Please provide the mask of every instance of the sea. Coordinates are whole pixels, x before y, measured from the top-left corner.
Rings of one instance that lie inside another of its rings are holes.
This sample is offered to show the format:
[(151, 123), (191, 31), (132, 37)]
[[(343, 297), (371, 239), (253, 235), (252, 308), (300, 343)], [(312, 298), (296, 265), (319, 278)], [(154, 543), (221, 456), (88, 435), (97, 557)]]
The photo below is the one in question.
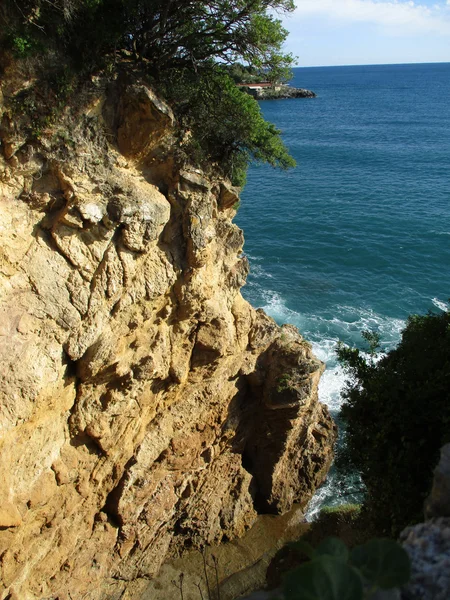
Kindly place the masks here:
[[(388, 351), (398, 343), (409, 314), (446, 311), (450, 295), (450, 63), (296, 68), (291, 85), (313, 90), (318, 98), (260, 101), (263, 116), (281, 130), (283, 139), (298, 165), (288, 172), (257, 165), (251, 165), (236, 221), (245, 233), (245, 250), (251, 269), (243, 294), (253, 306), (262, 308), (279, 323), (293, 323), (313, 346), (314, 353), (327, 364), (319, 389), (320, 398), (339, 422), (340, 395), (346, 376), (336, 361), (335, 350), (338, 341), (363, 348), (362, 330), (373, 330), (380, 333), (383, 351)], [(309, 505), (307, 519), (313, 519), (323, 505), (334, 505), (361, 500), (361, 485), (357, 477), (343, 478), (334, 468)]]

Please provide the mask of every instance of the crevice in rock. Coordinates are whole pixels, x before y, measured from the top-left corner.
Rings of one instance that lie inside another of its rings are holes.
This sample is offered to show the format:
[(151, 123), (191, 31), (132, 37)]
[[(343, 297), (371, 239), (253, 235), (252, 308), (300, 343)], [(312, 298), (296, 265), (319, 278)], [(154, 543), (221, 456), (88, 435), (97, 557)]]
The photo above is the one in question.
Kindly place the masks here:
[(108, 252), (112, 246), (115, 246), (114, 239), (118, 232), (116, 230), (111, 240), (105, 249), (91, 278), (90, 283), (90, 291), (91, 293), (89, 299), (88, 308), (87, 312), (88, 316), (91, 310), (91, 305), (93, 294), (97, 281), (97, 276), (104, 266), (105, 258)]
[[(110, 513), (106, 508), (105, 504), (100, 510), (98, 514), (102, 514), (106, 515), (108, 524), (115, 528), (120, 530), (122, 524), (115, 514)], [(101, 517), (100, 520), (102, 520)]]
[(246, 471), (252, 475), (253, 475), (253, 471), (254, 467), (253, 460), (250, 453), (249, 454), (248, 449), (249, 448), (245, 447), (243, 452), (242, 453), (242, 466)]
[(76, 383), (77, 377), (78, 361), (71, 359), (67, 352), (63, 348), (63, 362), (66, 366), (65, 378), (66, 380), (66, 385), (74, 381), (76, 387), (77, 387)]
[(131, 467), (137, 463), (135, 456), (133, 455), (124, 466), (123, 473), (118, 483), (109, 493), (101, 510), (103, 512), (108, 515), (109, 518), (114, 519), (120, 528), (124, 523), (119, 509), (119, 505), (122, 493), (124, 490)]

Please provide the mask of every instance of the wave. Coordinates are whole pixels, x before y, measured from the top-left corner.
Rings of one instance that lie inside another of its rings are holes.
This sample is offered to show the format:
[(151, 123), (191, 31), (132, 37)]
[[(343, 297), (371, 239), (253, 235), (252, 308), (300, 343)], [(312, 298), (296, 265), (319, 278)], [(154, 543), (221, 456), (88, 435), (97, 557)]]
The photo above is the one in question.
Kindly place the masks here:
[(435, 229), (431, 230), (430, 229), (430, 233), (433, 233), (437, 235), (450, 235), (450, 232), (445, 231), (433, 230)]
[(252, 255), (247, 252), (245, 252), (246, 257), (248, 258), (252, 265), (252, 273), (254, 269), (254, 261), (263, 261), (263, 258), (255, 255)]
[(437, 298), (433, 298), (432, 301), (433, 304), (442, 311), (446, 313), (449, 309), (449, 304), (440, 300)]
[(254, 292), (258, 292), (259, 300), (258, 305), (262, 308), (280, 324), (289, 322), (297, 327), (305, 338), (313, 343), (318, 357), (325, 362), (331, 360), (334, 355), (336, 343), (340, 340), (348, 344), (360, 346), (362, 341), (361, 332), (365, 330), (372, 330), (380, 334), (382, 351), (387, 351), (397, 345), (406, 323), (404, 320), (381, 315), (369, 308), (354, 307), (346, 305), (338, 305), (328, 310), (328, 314), (320, 315), (308, 313), (302, 313), (289, 308), (279, 293), (254, 284)]
[[(252, 261), (251, 272), (252, 270), (252, 275), (256, 277), (261, 278), (273, 279), (273, 275), (267, 272), (260, 264), (256, 264)], [(250, 257), (247, 255), (248, 258), (252, 258)], [(256, 259), (251, 259), (254, 260)]]

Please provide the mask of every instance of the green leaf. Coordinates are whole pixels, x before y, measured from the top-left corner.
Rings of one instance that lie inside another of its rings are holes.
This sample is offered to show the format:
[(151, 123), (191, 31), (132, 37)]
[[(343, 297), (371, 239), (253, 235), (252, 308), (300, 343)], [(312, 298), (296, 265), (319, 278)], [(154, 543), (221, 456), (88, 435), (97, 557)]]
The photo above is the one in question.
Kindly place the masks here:
[(321, 555), (327, 555), (332, 556), (343, 561), (343, 562), (347, 562), (349, 556), (349, 552), (347, 547), (343, 541), (336, 537), (328, 537), (320, 543), (316, 550), (316, 554)]
[(361, 578), (354, 568), (336, 558), (326, 555), (322, 555), (309, 562), (304, 564), (287, 574), (284, 581), (283, 588), (286, 600), (363, 600), (363, 590)]
[(299, 541), (289, 543), (288, 546), (298, 553), (298, 554), (307, 556), (310, 559), (314, 559), (316, 552), (312, 545), (307, 542), (302, 540), (297, 540)]
[(408, 582), (410, 575), (410, 560), (408, 555), (404, 549), (395, 541), (388, 539), (374, 539), (361, 546), (354, 548), (351, 554), (350, 561), (352, 565), (360, 570), (362, 574), (370, 583), (383, 589), (387, 589), (403, 585)]

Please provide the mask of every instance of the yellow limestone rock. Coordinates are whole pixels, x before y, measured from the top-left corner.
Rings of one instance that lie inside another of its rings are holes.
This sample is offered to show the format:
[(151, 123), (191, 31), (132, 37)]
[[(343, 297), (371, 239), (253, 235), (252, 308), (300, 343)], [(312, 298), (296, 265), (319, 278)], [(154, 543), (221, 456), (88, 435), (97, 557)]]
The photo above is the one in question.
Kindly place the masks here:
[(153, 577), (165, 560), (180, 556), (185, 550), (240, 537), (254, 522), (258, 512), (287, 512), (294, 502), (305, 502), (323, 479), (331, 460), (335, 428), (325, 408), (317, 401), (317, 383), (323, 367), (294, 327), (279, 327), (261, 311), (256, 311), (239, 295), (248, 271), (241, 232), (232, 222), (237, 191), (220, 178), (209, 177), (186, 165), (176, 168), (172, 111), (141, 83), (122, 88), (117, 82), (105, 96), (90, 97), (85, 115), (65, 116), (74, 144), (66, 148), (58, 137), (24, 145), (13, 126), (2, 130), (0, 165), (0, 582), (0, 599), (41, 600), (99, 600), (133, 596), (133, 583)]

